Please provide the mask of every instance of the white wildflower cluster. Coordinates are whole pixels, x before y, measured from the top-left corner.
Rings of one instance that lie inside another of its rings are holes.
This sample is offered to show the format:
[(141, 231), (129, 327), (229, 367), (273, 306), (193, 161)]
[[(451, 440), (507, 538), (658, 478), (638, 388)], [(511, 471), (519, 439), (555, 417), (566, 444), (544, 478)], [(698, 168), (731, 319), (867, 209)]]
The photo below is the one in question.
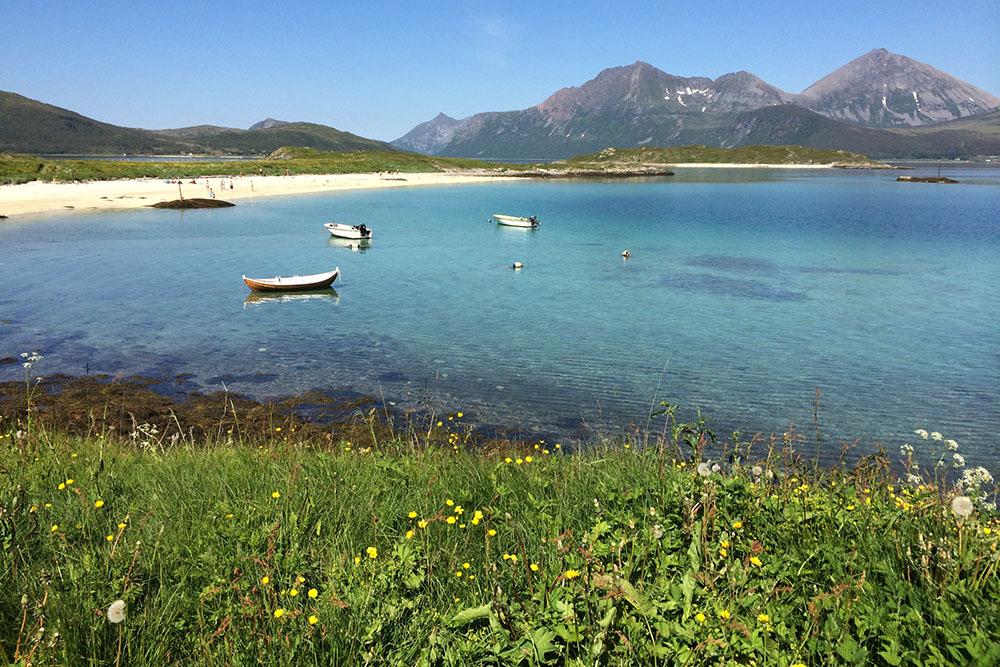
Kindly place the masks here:
[(37, 350), (29, 353), (25, 352), (20, 355), (24, 360), (21, 365), (26, 369), (30, 369), (39, 361), (44, 358)]
[(914, 450), (913, 446), (909, 444), (903, 444), (900, 448), (900, 455), (906, 458), (909, 458), (913, 456)]
[[(940, 443), (942, 448), (935, 467), (937, 469), (943, 468), (949, 466), (957, 469), (965, 466), (966, 462), (964, 456), (958, 453), (959, 443), (953, 439), (945, 439), (943, 435), (939, 432), (935, 431), (929, 433), (924, 429), (916, 429), (915, 434), (920, 438)], [(901, 449), (901, 455), (903, 452), (903, 447), (908, 447), (905, 444)], [(909, 455), (912, 455), (912, 447), (909, 451)]]
[(140, 448), (146, 450), (155, 451), (159, 443), (159, 431), (155, 424), (144, 423), (137, 426), (130, 436), (134, 444)]

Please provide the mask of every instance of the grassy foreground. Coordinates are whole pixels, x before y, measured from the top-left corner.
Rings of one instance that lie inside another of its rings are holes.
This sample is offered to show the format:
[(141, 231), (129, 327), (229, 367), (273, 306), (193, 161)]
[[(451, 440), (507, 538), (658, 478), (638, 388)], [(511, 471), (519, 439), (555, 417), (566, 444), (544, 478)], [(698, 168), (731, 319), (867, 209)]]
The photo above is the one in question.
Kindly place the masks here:
[(626, 442), (567, 455), (557, 443), (536, 442), (514, 449), (466, 450), (469, 433), (459, 413), (384, 441), (373, 428), (365, 442), (300, 440), (277, 425), (267, 441), (233, 442), (230, 435), (198, 440), (163, 439), (155, 428), (140, 424), (128, 438), (82, 437), (10, 424), (0, 434), (0, 662), (25, 665), (308, 664), (525, 664), (990, 665), (1000, 663), (1000, 590), (997, 513), (931, 481), (896, 482), (883, 458), (867, 459), (851, 470), (820, 471), (798, 463), (786, 444), (731, 445), (722, 466), (698, 462), (709, 435), (700, 424), (673, 424), (659, 448)]

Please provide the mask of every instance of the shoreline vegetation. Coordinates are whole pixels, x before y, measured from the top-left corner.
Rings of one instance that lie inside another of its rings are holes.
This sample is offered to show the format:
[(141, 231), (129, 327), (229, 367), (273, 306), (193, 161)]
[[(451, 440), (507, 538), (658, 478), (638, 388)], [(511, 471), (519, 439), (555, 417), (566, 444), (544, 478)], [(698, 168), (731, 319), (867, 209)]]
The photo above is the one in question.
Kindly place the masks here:
[(297, 418), (289, 406), (266, 406), (221, 393), (173, 403), (138, 381), (36, 379), (31, 373), (40, 355), (24, 355), (25, 381), (1, 385), (0, 412), (0, 660), (15, 664), (509, 664), (513, 665), (756, 664), (992, 665), (1000, 661), (1000, 584), (995, 484), (977, 468), (954, 480), (959, 444), (921, 428), (898, 450), (823, 469), (795, 454), (795, 435), (717, 438), (704, 421), (682, 422), (674, 405), (660, 404), (651, 438), (608, 440), (574, 453), (545, 440), (479, 440), (460, 409), (395, 423), (370, 399), (340, 402), (341, 418), (328, 425)]
[(514, 178), (620, 178), (671, 176), (673, 168), (892, 168), (861, 155), (839, 151), (822, 151), (792, 146), (753, 146), (735, 149), (689, 146), (673, 148), (607, 149), (598, 153), (545, 164), (508, 164), (456, 158), (439, 158), (407, 153), (383, 152), (346, 152), (324, 153), (312, 149), (283, 148), (260, 160), (205, 162), (125, 162), (94, 160), (57, 160), (26, 156), (0, 155), (0, 214), (6, 216), (72, 210), (94, 210), (144, 207), (181, 197), (218, 197), (232, 199), (369, 188), (492, 182)]

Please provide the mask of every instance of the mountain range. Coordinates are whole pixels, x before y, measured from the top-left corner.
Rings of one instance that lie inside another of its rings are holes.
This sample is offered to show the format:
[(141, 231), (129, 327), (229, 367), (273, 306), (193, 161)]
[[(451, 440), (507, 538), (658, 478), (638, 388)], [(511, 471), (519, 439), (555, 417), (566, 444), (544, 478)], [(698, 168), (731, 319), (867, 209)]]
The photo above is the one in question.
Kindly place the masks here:
[[(480, 113), (458, 120), (441, 113), (391, 143), (398, 148), (436, 155), (517, 159), (552, 159), (596, 151), (605, 147), (666, 146), (701, 144), (726, 147), (759, 144), (797, 143), (809, 147), (858, 151), (879, 157), (959, 157), (1000, 153), (997, 135), (980, 127), (977, 120), (1000, 107), (1000, 98), (923, 63), (878, 48), (850, 62), (795, 95), (782, 90), (743, 70), (715, 78), (673, 76), (639, 60), (631, 65), (606, 69), (581, 86), (561, 89), (536, 106), (518, 111)], [(957, 119), (972, 119), (963, 126), (946, 126)]]
[(119, 127), (10, 92), (0, 92), (0, 153), (65, 154), (267, 154), (286, 145), (329, 151), (401, 150), (441, 156), (510, 159), (557, 159), (618, 147), (699, 145), (733, 147), (761, 144), (796, 144), (811, 148), (858, 152), (877, 158), (963, 158), (1000, 154), (1000, 98), (930, 66), (878, 48), (850, 62), (796, 94), (785, 92), (746, 70), (714, 78), (674, 76), (642, 62), (606, 69), (584, 84), (559, 90), (537, 105), (520, 111), (486, 112), (458, 120), (442, 113), (389, 144), (316, 123), (284, 121), (268, 118), (245, 129), (208, 125), (158, 130)]
[(206, 125), (164, 130), (151, 130), (122, 127), (97, 121), (72, 111), (30, 99), (15, 93), (0, 91), (0, 152), (42, 154), (172, 154), (187, 153), (210, 154), (267, 154), (284, 146), (301, 146), (332, 151), (374, 150), (383, 151), (399, 150), (387, 144), (315, 123), (279, 121), (269, 118), (245, 129)]

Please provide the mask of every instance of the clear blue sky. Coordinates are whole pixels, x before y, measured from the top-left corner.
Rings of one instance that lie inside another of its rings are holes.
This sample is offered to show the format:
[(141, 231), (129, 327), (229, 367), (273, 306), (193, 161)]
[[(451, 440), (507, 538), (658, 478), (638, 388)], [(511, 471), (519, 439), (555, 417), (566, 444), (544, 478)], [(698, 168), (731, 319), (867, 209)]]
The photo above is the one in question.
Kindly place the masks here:
[(495, 1), (214, 2), (181, 0), (120, 2), (0, 0), (3, 27), (0, 48), (0, 90), (12, 91), (115, 124), (156, 129), (206, 123), (244, 128), (266, 117), (319, 122), (369, 137), (392, 140), (441, 111), (458, 118), (480, 111), (521, 109), (538, 103), (560, 87), (583, 84), (604, 68), (643, 60), (674, 75), (713, 77), (742, 68), (789, 92), (796, 92), (871, 48), (883, 47), (929, 64), (1000, 96), (1000, 0), (810, 1), (696, 0), (620, 3), (605, 0), (541, 1)]

